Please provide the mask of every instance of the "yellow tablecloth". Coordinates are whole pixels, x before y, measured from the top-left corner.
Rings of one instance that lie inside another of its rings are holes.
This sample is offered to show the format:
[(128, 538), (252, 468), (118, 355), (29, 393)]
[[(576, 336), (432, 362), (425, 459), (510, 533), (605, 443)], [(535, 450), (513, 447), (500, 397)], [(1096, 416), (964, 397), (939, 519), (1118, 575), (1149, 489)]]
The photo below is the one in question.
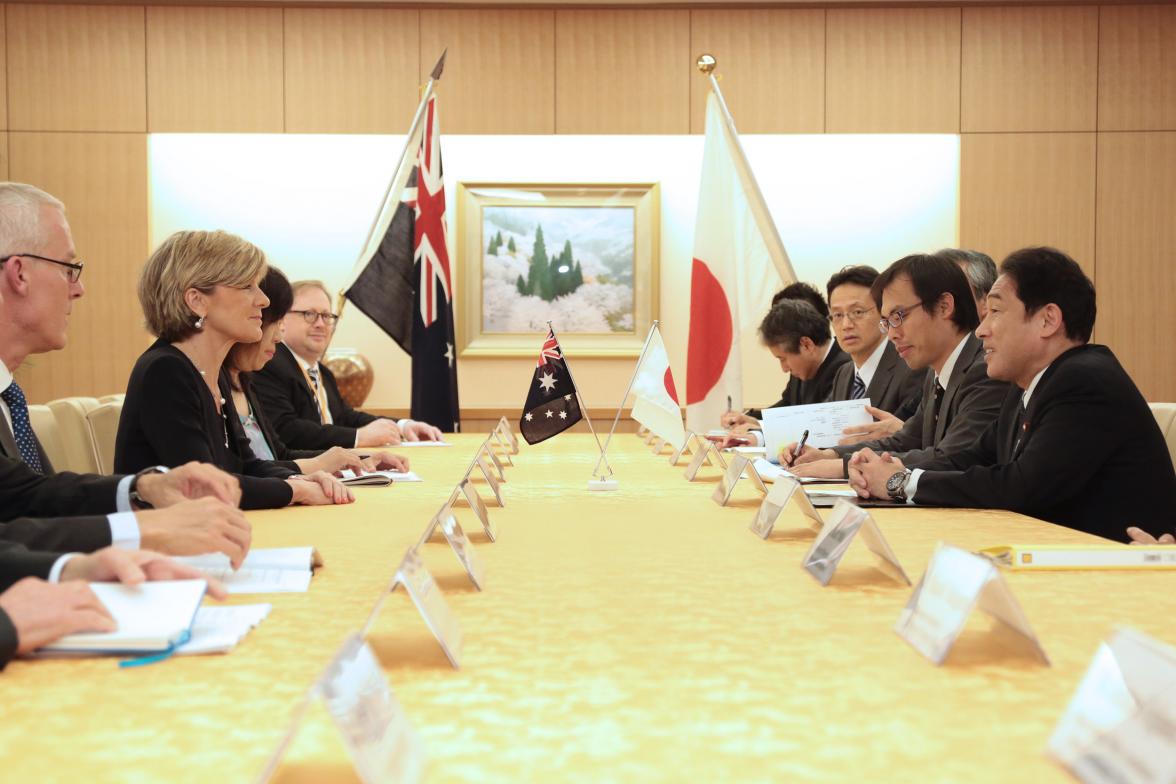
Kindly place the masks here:
[[(813, 535), (792, 509), (767, 543), (747, 531), (759, 495), (744, 481), (726, 509), (709, 500), (719, 473), (707, 467), (694, 484), (629, 434), (613, 440), (612, 458), (621, 487), (614, 493), (588, 493), (585, 483), (596, 457), (590, 437), (570, 434), (521, 451), (507, 477), (505, 509), (490, 507), (500, 540), (488, 543), (468, 508), (458, 514), (489, 568), (488, 590), (478, 593), (443, 540), (424, 546), (424, 558), (464, 630), (463, 668), (454, 672), (402, 590), (389, 597), (369, 637), (393, 690), (425, 742), (428, 781), (848, 781), (1063, 781), (1066, 775), (1043, 755), (1044, 746), (1099, 642), (1116, 625), (1128, 625), (1172, 642), (1175, 598), (1171, 573), (1075, 572), (1005, 575), (1054, 664), (1040, 666), (1022, 644), (976, 618), (943, 668), (931, 666), (891, 630), (911, 590), (887, 579), (856, 543), (830, 586), (822, 589), (799, 565)], [(286, 730), (292, 711), (344, 638), (361, 626), (401, 559), (463, 473), (481, 436), (452, 437), (455, 446), (408, 452), (424, 483), (358, 490), (356, 505), (251, 513), (255, 547), (316, 545), (326, 560), (307, 594), (235, 597), (234, 603), (273, 602), (273, 613), (230, 655), (176, 658), (144, 668), (119, 669), (112, 659), (13, 662), (0, 677), (0, 779), (7, 781), (252, 781)], [(1091, 537), (1009, 513), (965, 510), (874, 510), (875, 518), (914, 581), (940, 539), (971, 549), (1011, 542), (1089, 542)], [(278, 781), (354, 781), (345, 753), (321, 707), (310, 712), (278, 774)]]

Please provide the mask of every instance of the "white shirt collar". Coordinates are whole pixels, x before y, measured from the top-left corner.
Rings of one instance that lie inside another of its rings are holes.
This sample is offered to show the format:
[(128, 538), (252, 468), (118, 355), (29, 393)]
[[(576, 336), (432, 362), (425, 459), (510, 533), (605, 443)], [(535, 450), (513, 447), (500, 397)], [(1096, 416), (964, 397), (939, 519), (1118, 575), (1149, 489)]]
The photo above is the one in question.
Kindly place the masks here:
[(307, 361), (292, 348), (287, 344), (285, 344), (297, 361), (305, 370), (309, 371), (313, 369), (317, 369), (318, 363), (317, 361)]
[(961, 340), (942, 367), (941, 371), (936, 377), (937, 384), (944, 389), (950, 384), (953, 371), (965, 344), (968, 340), (969, 334), (965, 334)]
[(861, 366), (856, 368), (856, 373), (860, 376), (865, 387), (869, 387), (875, 374), (881, 359), (885, 352), (888, 340), (884, 337), (876, 347), (872, 353)]
[(11, 384), (13, 383), (14, 379), (12, 374), (9, 370), (4, 362), (0, 361), (0, 392), (6, 391)]
[(1027, 408), (1031, 397), (1036, 387), (1049, 366), (1047, 365), (1033, 377), (1030, 384), (1022, 395), (1022, 403), (1023, 407)]

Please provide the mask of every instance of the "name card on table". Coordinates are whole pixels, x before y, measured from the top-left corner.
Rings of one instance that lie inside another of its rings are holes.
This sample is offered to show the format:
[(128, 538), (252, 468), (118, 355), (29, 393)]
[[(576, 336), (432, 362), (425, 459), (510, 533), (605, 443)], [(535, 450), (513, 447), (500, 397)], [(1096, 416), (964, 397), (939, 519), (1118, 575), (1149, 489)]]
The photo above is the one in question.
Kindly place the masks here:
[(499, 421), (496, 429), (509, 444), (509, 450), (512, 455), (516, 455), (519, 451), (518, 440), (511, 427), (507, 419), (504, 415)]
[(651, 429), (641, 424), (637, 429), (636, 434), (638, 438), (644, 439)]
[(914, 590), (895, 627), (895, 631), (913, 647), (936, 665), (943, 663), (971, 613), (976, 608), (1002, 622), (1027, 639), (1043, 663), (1049, 666), (1049, 660), (1031, 626), (997, 567), (989, 559), (941, 542), (935, 551), (921, 580)]
[(692, 454), (697, 450), (697, 446), (691, 447), (691, 442), (698, 437), (691, 431), (686, 431), (686, 435), (681, 445), (675, 448), (671, 455), (669, 462), (671, 466), (676, 466), (681, 457), (685, 454)]
[(296, 710), (289, 727), (259, 778), (259, 782), (269, 781), (277, 771), (282, 759), (292, 742), (313, 700), (322, 700), (342, 740), (357, 774), (365, 784), (394, 781), (411, 783), (420, 781), (424, 766), (424, 755), (420, 739), (388, 685), (375, 656), (360, 634), (352, 634), (344, 642)]
[(667, 442), (661, 437), (655, 438), (653, 443), (652, 450), (653, 454), (660, 454), (663, 450)]
[(647, 446), (652, 444), (657, 437), (655, 433), (651, 430), (647, 430), (644, 438), (644, 442)]
[(829, 584), (840, 562), (859, 533), (867, 547), (881, 562), (882, 570), (890, 577), (909, 586), (911, 582), (871, 515), (864, 509), (844, 500), (836, 505), (826, 520), (814, 543), (803, 560), (803, 567), (825, 587)]
[(446, 507), (438, 516), (438, 525), (448, 543), (462, 565), (475, 586), (479, 591), (484, 590), (485, 582), (485, 566), (450, 508)]
[(497, 447), (500, 451), (500, 457), (505, 460), (506, 464), (513, 467), (514, 464), (511, 458), (511, 448), (507, 438), (501, 434), (500, 428), (496, 427), (490, 434), (487, 440), (491, 447)]
[(761, 494), (767, 495), (768, 490), (762, 479), (752, 466), (748, 458), (740, 454), (735, 454), (732, 459), (712, 496), (712, 500), (721, 506), (726, 506), (740, 478), (749, 477)]
[(477, 517), (490, 541), (496, 542), (496, 535), (492, 525), (487, 507), (474, 486), (468, 479), (464, 479), (459, 486), (460, 491)]
[[(459, 660), (462, 643), (462, 633), (456, 618), (452, 613), (435, 582), (421, 560), (418, 550), (414, 547), (406, 552), (389, 586), (389, 594), (399, 585), (404, 586), (421, 616), (455, 669), (460, 667)], [(382, 602), (382, 598), (370, 615), (363, 632), (366, 636)]]
[(506, 482), (504, 466), (497, 455), (491, 447), (488, 439), (480, 448), (482, 456), (487, 459), (494, 468), (500, 482)]
[(749, 528), (754, 533), (766, 540), (770, 535), (783, 510), (791, 499), (795, 499), (802, 513), (806, 516), (813, 527), (820, 529), (824, 524), (819, 514), (801, 488), (800, 482), (793, 478), (779, 477), (772, 485), (756, 513)]
[(1118, 628), (1100, 645), (1078, 689), (1048, 743), (1047, 752), (1083, 782), (1141, 782), (1158, 784), (1176, 781), (1176, 649), (1134, 630)]
[(696, 444), (697, 448), (693, 457), (684, 474), (685, 478), (689, 481), (694, 481), (703, 464), (711, 465), (726, 471), (727, 463), (718, 447), (708, 440), (696, 437)]
[[(499, 507), (504, 507), (504, 503), (499, 483), (492, 468), (487, 460), (481, 450), (480, 451), (474, 463), (481, 471), (488, 484), (491, 488)], [(465, 478), (466, 480), (472, 471), (472, 466)]]

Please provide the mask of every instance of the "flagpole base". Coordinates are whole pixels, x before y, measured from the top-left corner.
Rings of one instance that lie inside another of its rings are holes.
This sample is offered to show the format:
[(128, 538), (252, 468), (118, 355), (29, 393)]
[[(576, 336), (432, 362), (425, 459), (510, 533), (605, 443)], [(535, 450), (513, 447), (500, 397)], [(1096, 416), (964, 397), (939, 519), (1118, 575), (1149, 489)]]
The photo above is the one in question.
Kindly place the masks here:
[(589, 491), (614, 491), (619, 489), (619, 482), (615, 479), (607, 479), (603, 480), (594, 479), (587, 481)]

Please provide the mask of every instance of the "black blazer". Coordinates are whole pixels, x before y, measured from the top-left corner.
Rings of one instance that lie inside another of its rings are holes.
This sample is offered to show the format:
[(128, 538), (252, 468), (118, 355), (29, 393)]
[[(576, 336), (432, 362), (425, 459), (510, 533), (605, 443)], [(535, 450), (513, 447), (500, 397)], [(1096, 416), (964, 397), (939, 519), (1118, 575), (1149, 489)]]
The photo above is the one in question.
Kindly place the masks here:
[(46, 476), (32, 471), (23, 461), (0, 455), (0, 519), (5, 521), (20, 517), (69, 517), (77, 515), (104, 515), (116, 511), (116, 492), (121, 476), (82, 475), (66, 472)]
[[(46, 578), (56, 560), (60, 557), (61, 553), (39, 552), (32, 552), (17, 544), (0, 542), (0, 592), (6, 590), (16, 582), (26, 577)], [(16, 630), (10, 618), (4, 610), (0, 609), (0, 669), (4, 668), (10, 659), (15, 655), (18, 645), (18, 638)]]
[[(1176, 475), (1162, 432), (1142, 395), (1109, 349), (1100, 345), (1082, 345), (1063, 353), (1048, 367), (1031, 396), (1023, 427), (1018, 427), (1022, 390), (1014, 387), (1007, 393), (999, 416), (969, 448), (950, 453), (925, 464), (914, 495), (916, 503), (950, 506), (1007, 509), (1117, 541), (1127, 541), (1126, 527), (1137, 526), (1156, 536), (1176, 531)], [(1015, 444), (1019, 430), (1023, 433), (1020, 444)]]
[[(782, 392), (782, 398), (768, 408), (825, 402), (831, 400), (834, 379), (839, 369), (847, 363), (853, 365), (850, 357), (833, 339), (831, 349), (819, 367), (813, 378), (803, 381), (793, 375)], [(747, 412), (749, 416), (762, 420), (762, 409), (752, 409)]]
[[(885, 348), (866, 392), (873, 406), (893, 414), (903, 410), (916, 411), (923, 394), (923, 387), (928, 370), (914, 371), (903, 361), (890, 341), (885, 339)], [(850, 361), (839, 366), (834, 376), (830, 401), (842, 401), (849, 399), (856, 371), (855, 365)]]
[(271, 424), (286, 446), (293, 449), (322, 451), (334, 446), (353, 448), (356, 442), (356, 430), (376, 420), (376, 416), (351, 408), (343, 401), (332, 373), (320, 361), (319, 370), (334, 425), (323, 425), (320, 420), (314, 394), (307, 381), (299, 361), (287, 346), (279, 344), (274, 356), (262, 370), (252, 376), (254, 389)]
[(833, 447), (834, 451), (846, 460), (857, 450), (868, 447), (877, 452), (888, 451), (900, 458), (908, 468), (920, 468), (930, 461), (969, 447), (998, 416), (1002, 402), (1012, 385), (989, 378), (981, 341), (973, 334), (969, 334), (948, 380), (937, 421), (935, 414), (935, 380), (933, 371), (926, 371), (921, 402), (915, 413), (898, 432), (884, 439)]
[(200, 373), (180, 350), (159, 339), (137, 361), (129, 380), (116, 438), (115, 469), (129, 474), (155, 465), (174, 467), (192, 461), (209, 463), (238, 476), (242, 488), (241, 509), (282, 508), (290, 503), (293, 491), (284, 479), (298, 472), (293, 464), (260, 460), (252, 453), (243, 429), (233, 410), (227, 372), (220, 372), (219, 387), (227, 416), (220, 415)]

